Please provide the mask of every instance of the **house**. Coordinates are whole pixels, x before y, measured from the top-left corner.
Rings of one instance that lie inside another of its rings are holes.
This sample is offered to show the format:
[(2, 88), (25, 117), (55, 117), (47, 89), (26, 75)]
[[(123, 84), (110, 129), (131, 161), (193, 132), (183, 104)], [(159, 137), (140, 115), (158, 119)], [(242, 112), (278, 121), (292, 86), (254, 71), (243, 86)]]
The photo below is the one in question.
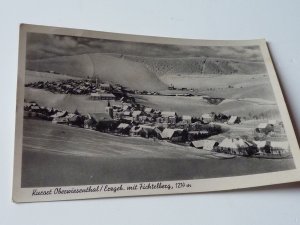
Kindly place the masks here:
[(161, 114), (161, 116), (165, 118), (168, 117), (177, 117), (177, 116), (176, 112), (162, 111)]
[(138, 126), (132, 126), (132, 128), (130, 130), (130, 135), (133, 136), (140, 136), (142, 129), (142, 127)]
[(107, 91), (110, 91), (111, 89), (111, 85), (108, 83), (101, 83), (100, 85), (100, 89)]
[(105, 113), (88, 113), (87, 118), (88, 119), (84, 120), (84, 128), (89, 129), (95, 129), (100, 131), (104, 131), (113, 130), (115, 127), (117, 123), (117, 121), (113, 120), (111, 116), (109, 114)]
[(189, 123), (185, 121), (178, 121), (180, 122), (176, 123), (176, 127), (182, 129), (188, 129), (189, 127)]
[(278, 124), (276, 120), (269, 120), (268, 123), (269, 124), (274, 126)]
[(143, 124), (144, 123), (147, 121), (148, 117), (146, 116), (139, 116), (138, 119), (139, 122)]
[(266, 148), (265, 148), (267, 145), (267, 141), (253, 141), (253, 142), (256, 146), (258, 150), (259, 153), (265, 153), (266, 151), (265, 152)]
[(117, 129), (126, 129), (130, 127), (130, 125), (125, 123), (122, 123), (118, 125)]
[(160, 122), (160, 126), (164, 128), (170, 128), (170, 124), (165, 122), (161, 123)]
[(88, 118), (90, 118), (96, 121), (96, 122), (105, 121), (111, 121), (113, 120), (111, 116), (109, 114), (105, 113), (89, 113), (88, 116)]
[(73, 125), (81, 127), (83, 126), (83, 120), (81, 116), (79, 115), (77, 115), (73, 113), (72, 114), (68, 114), (66, 117), (68, 121), (69, 126), (70, 125)]
[(70, 113), (66, 115), (65, 118), (69, 119), (75, 116), (77, 116), (77, 115), (73, 113)]
[(178, 142), (182, 140), (182, 135), (183, 129), (174, 129), (166, 128), (162, 131), (161, 136), (162, 139), (166, 139), (176, 142)]
[(154, 112), (153, 108), (146, 107), (144, 110), (145, 113), (149, 114)]
[(210, 150), (210, 151), (214, 149), (219, 143), (213, 140), (199, 140), (191, 142), (191, 146), (192, 146), (199, 149)]
[(54, 119), (55, 118), (65, 117), (68, 113), (67, 111), (59, 111), (53, 115), (49, 116)]
[(284, 133), (284, 129), (281, 123), (280, 123), (276, 120), (269, 120), (268, 123), (268, 125), (269, 123), (272, 128), (273, 126), (273, 131), (277, 133)]
[(131, 123), (135, 120), (134, 119), (132, 116), (123, 116), (121, 120), (122, 122), (130, 124)]
[(135, 119), (139, 119), (137, 118), (142, 115), (142, 111), (138, 110), (137, 111), (133, 111), (132, 113), (132, 117)]
[(156, 118), (150, 115), (151, 116), (147, 116), (146, 121), (150, 122), (151, 123), (156, 121)]
[[(29, 103), (25, 102), (24, 105), (24, 109), (25, 111), (29, 111), (33, 105), (32, 104), (34, 103)], [(36, 104), (36, 103), (35, 102), (35, 104)]]
[(116, 100), (116, 99), (115, 95), (114, 95), (110, 93), (101, 93), (95, 92), (97, 93), (91, 93), (90, 98), (93, 100)]
[(224, 139), (222, 139), (224, 140), (220, 142), (219, 147), (218, 145), (220, 151), (227, 153), (237, 154), (238, 152), (238, 146), (236, 142), (235, 143), (234, 139), (226, 138)]
[(188, 115), (183, 115), (182, 117), (182, 121), (184, 121), (188, 123), (191, 123), (192, 117)]
[(168, 90), (175, 90), (175, 87), (171, 84), (172, 85), (168, 86)]
[(235, 124), (239, 124), (241, 122), (240, 117), (236, 116), (231, 116), (227, 123), (228, 124), (232, 125)]
[(123, 106), (121, 105), (114, 104), (113, 106), (112, 104), (113, 109), (116, 109), (121, 110)]
[(255, 130), (257, 133), (263, 133), (268, 134), (269, 132), (274, 131), (274, 129), (273, 125), (266, 123), (260, 123)]
[(165, 129), (162, 127), (155, 126), (154, 131), (156, 132), (156, 136), (159, 137), (161, 137), (162, 131)]
[(122, 103), (123, 107), (126, 106), (130, 107), (131, 109), (133, 106), (133, 104), (132, 103), (124, 102)]
[(232, 139), (234, 138), (225, 138), (223, 141), (222, 140), (218, 146), (218, 149), (223, 152), (236, 155), (250, 155), (257, 152), (257, 147), (255, 146), (251, 143), (240, 138)]
[(288, 153), (289, 151), (289, 143), (286, 141), (271, 141), (270, 145), (271, 147), (271, 151), (273, 154), (277, 154), (281, 155), (283, 153)]
[(116, 130), (118, 133), (125, 134), (129, 134), (131, 127), (129, 124), (125, 123), (120, 123), (122, 124), (119, 124)]
[(214, 116), (215, 115), (211, 114), (205, 113), (207, 114), (203, 114), (201, 117), (202, 121), (205, 123), (209, 123), (214, 121)]
[(157, 117), (156, 119), (156, 123), (163, 123), (164, 122), (164, 118), (160, 117)]
[(193, 131), (198, 130), (202, 129), (203, 125), (200, 121), (196, 121), (198, 122), (191, 123), (190, 126), (190, 130), (195, 130)]
[(124, 111), (123, 114), (123, 116), (131, 116), (131, 111)]
[(57, 124), (67, 124), (68, 123), (68, 119), (65, 117), (55, 117), (54, 119), (53, 117), (52, 123)]
[(284, 128), (282, 124), (277, 124), (275, 125), (274, 126), (274, 132), (279, 133), (284, 133)]
[(204, 144), (203, 149), (208, 150), (214, 150), (214, 148), (218, 146), (219, 143), (217, 141), (211, 140), (204, 140)]
[(160, 113), (162, 114), (160, 115), (164, 118), (164, 122), (170, 123), (172, 124), (176, 124), (177, 116), (176, 112), (172, 112), (164, 111)]
[(131, 107), (127, 105), (123, 105), (122, 110), (123, 108), (123, 112), (124, 111), (130, 110)]
[(48, 107), (46, 108), (47, 112), (47, 115), (52, 116), (50, 115), (54, 115), (57, 111), (56, 111), (52, 108)]
[(116, 100), (116, 98), (114, 94), (108, 93), (103, 93), (101, 94), (100, 95), (100, 100)]
[(96, 92), (98, 93), (91, 93), (90, 95), (90, 99), (93, 100), (100, 100), (100, 93)]
[(216, 115), (215, 120), (221, 122), (225, 123), (226, 121), (227, 123), (230, 118), (230, 116), (228, 116), (222, 113), (218, 113), (220, 114)]
[(155, 127), (150, 126), (146, 125), (140, 125), (141, 129), (140, 135), (143, 137), (148, 138), (153, 137), (157, 137), (157, 133), (156, 132)]
[(37, 105), (33, 105), (30, 107), (30, 111), (33, 112), (37, 112), (37, 113), (41, 111), (41, 108)]
[(266, 153), (279, 154), (277, 155), (288, 153), (289, 151), (289, 145), (287, 141), (253, 141), (253, 143), (255, 143), (260, 153)]

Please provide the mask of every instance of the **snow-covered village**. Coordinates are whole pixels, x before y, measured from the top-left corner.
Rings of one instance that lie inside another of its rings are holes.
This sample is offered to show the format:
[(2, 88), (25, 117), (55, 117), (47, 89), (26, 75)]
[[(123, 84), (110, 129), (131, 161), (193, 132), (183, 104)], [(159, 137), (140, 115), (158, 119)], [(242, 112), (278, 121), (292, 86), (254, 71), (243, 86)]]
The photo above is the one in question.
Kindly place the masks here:
[[(240, 116), (211, 112), (196, 116), (186, 115), (180, 115), (175, 111), (163, 111), (157, 108), (153, 108), (137, 103), (134, 96), (137, 95), (155, 95), (160, 96), (160, 93), (154, 92), (131, 90), (121, 85), (114, 85), (107, 83), (102, 83), (94, 79), (88, 79), (86, 80), (66, 80), (59, 82), (38, 82), (25, 85), (29, 87), (48, 90), (54, 93), (80, 95), (88, 96), (91, 101), (101, 101), (106, 103), (106, 106), (102, 112), (92, 112), (85, 114), (80, 113), (77, 109), (72, 112), (65, 110), (37, 104), (36, 102), (24, 102), (25, 117), (33, 117), (49, 121), (55, 124), (61, 124), (108, 133), (120, 136), (130, 136), (163, 140), (182, 145), (191, 146), (197, 149), (233, 155), (277, 158), (282, 157), (288, 157), (290, 153), (287, 141), (277, 141), (273, 139), (284, 134), (283, 124), (279, 121), (273, 120), (263, 120), (251, 131), (252, 135), (242, 135), (220, 139), (219, 135), (237, 127), (243, 127), (243, 121)], [(187, 98), (195, 95), (189, 93), (180, 94)], [(231, 158), (228, 156), (219, 154), (220, 157)], [(207, 95), (203, 99), (210, 99)]]
[(69, 185), (102, 184), (200, 179), (239, 176), (289, 170), (295, 168), (293, 156), (277, 101), (259, 45), (243, 46), (206, 46), (163, 44), (98, 39), (30, 33), (27, 38), (26, 66), (24, 84), (24, 104), (21, 109), (23, 117), (22, 130), (22, 187), (37, 187)]

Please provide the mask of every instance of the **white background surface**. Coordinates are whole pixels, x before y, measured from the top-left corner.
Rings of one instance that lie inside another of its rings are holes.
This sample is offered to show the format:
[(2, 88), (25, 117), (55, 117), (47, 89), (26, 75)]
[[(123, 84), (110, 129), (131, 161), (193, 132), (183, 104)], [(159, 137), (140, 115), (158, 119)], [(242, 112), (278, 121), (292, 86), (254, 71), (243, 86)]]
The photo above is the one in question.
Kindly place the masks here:
[(0, 12), (0, 66), (0, 116), (1, 120), (0, 139), (0, 224), (44, 225), (75, 224), (173, 224), (231, 224), (273, 224), (300, 224), (300, 184), (287, 185), (230, 192), (165, 196), (104, 199), (61, 202), (21, 204), (15, 204), (11, 202), (14, 133), (14, 118), (16, 91), (18, 44), (18, 35), (19, 23), (28, 23), (44, 25), (69, 27), (123, 33), (184, 38), (209, 39), (239, 39), (266, 38), (269, 43), (273, 57), (284, 92), (289, 103), (289, 108), (293, 117), (295, 129), (300, 133), (300, 73), (300, 1), (233, 1), (220, 1), (216, 0), (196, 1), (118, 1), (68, 1), (52, 0), (47, 2), (26, 0), (18, 1), (1, 1)]

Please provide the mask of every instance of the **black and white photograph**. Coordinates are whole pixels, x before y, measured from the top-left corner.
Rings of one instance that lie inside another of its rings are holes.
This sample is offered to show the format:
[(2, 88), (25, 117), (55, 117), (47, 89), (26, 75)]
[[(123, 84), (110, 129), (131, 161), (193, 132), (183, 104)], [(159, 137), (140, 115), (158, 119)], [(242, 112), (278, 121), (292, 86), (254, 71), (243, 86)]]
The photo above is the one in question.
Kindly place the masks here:
[[(286, 107), (281, 98), (281, 92), (276, 76), (271, 76), (267, 68), (273, 65), (266, 57), (266, 49), (262, 48), (264, 40), (238, 42), (230, 41), (192, 41), (163, 38), (159, 39), (125, 35), (99, 33), (99, 35), (73, 35), (68, 32), (39, 32), (32, 30), (24, 33), (24, 50), (19, 59), (22, 71), (18, 97), (21, 107), (17, 109), (21, 116), (19, 124), (22, 140), (20, 148), (20, 188), (34, 188), (139, 183), (138, 189), (173, 189), (163, 182), (188, 180), (199, 182), (216, 178), (233, 178), (261, 174), (265, 175), (296, 170), (296, 162), (293, 150), (297, 144), (292, 127), (283, 118)], [(191, 187), (189, 183), (176, 183), (174, 189), (184, 186)], [(247, 185), (255, 186), (255, 182)]]

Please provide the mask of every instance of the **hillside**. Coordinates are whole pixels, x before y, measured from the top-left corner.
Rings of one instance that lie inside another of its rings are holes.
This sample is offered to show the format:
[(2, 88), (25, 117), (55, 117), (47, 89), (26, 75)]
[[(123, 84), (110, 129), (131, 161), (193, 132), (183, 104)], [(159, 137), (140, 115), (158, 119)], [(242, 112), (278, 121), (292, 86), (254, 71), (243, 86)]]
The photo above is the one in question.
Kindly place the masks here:
[(230, 59), (226, 59), (199, 57), (173, 58), (159, 58), (113, 54), (95, 53), (93, 54), (88, 54), (69, 56), (64, 56), (52, 58), (36, 60), (27, 60), (27, 69), (37, 71), (54, 71), (63, 74), (79, 77), (95, 76), (105, 81), (109, 81), (115, 83), (119, 83), (127, 87), (140, 90), (164, 90), (170, 84), (161, 77), (168, 75), (197, 75), (199, 76), (208, 74), (213, 75), (228, 75), (237, 74), (241, 76), (246, 75), (261, 74), (266, 72), (264, 64), (260, 62), (241, 61)]
[(168, 58), (154, 58), (150, 57), (130, 56), (121, 56), (126, 59), (144, 64), (147, 68), (158, 76), (162, 76), (168, 74), (205, 74), (226, 75), (233, 74), (246, 75), (261, 74), (266, 73), (266, 69), (264, 63), (260, 62), (245, 61), (229, 59), (221, 58), (196, 57)]
[(96, 54), (89, 54), (70, 56), (65, 56), (53, 58), (37, 60), (27, 60), (27, 69), (37, 71), (54, 71), (61, 74), (64, 74), (76, 77), (90, 77), (94, 76), (99, 78), (104, 81), (121, 84), (132, 89), (145, 90), (163, 90), (168, 87), (160, 81), (154, 73), (148, 70), (145, 66), (140, 63), (105, 54), (94, 53)]

